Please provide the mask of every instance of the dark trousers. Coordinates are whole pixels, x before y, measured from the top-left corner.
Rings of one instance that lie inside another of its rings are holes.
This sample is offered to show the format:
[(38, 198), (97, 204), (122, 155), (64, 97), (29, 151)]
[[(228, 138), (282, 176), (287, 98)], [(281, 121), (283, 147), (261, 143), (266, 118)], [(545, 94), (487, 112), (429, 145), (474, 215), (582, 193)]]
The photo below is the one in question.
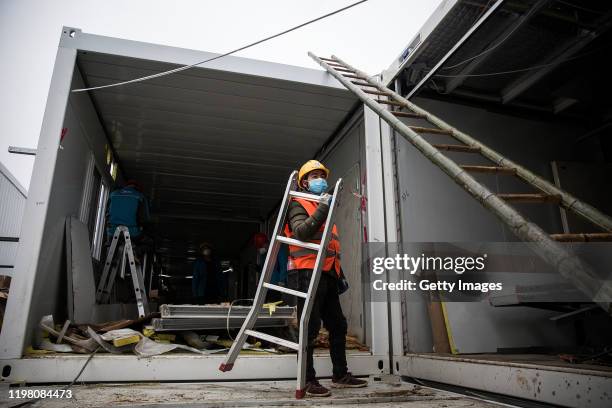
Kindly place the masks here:
[[(306, 353), (306, 381), (313, 381), (316, 377), (313, 361), (314, 344), (321, 326), (321, 321), (329, 333), (330, 355), (333, 366), (333, 377), (340, 378), (347, 374), (346, 347), (347, 322), (341, 308), (337, 287), (337, 279), (334, 271), (322, 272), (311, 312), (308, 328), (308, 341)], [(308, 291), (312, 270), (308, 269), (290, 270), (288, 276), (288, 287), (304, 292)], [(297, 298), (298, 317), (301, 317), (304, 305), (304, 298)]]

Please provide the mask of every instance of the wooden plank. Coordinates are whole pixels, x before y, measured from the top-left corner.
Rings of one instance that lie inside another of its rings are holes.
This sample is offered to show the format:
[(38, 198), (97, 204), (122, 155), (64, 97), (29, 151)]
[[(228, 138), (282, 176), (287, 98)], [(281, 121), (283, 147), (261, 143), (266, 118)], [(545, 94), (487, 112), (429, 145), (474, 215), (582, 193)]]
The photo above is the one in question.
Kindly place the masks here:
[(433, 144), (433, 146), (440, 150), (450, 151), (463, 152), (479, 152), (481, 148), (464, 145), (440, 144)]
[(377, 95), (388, 96), (392, 96), (392, 94), (387, 92), (376, 91), (370, 90), (363, 90), (364, 93)]
[(563, 234), (550, 234), (551, 238), (557, 241), (562, 242), (608, 242), (612, 241), (612, 233), (567, 233)]
[(508, 201), (528, 203), (558, 203), (561, 201), (561, 197), (558, 195), (553, 195), (537, 193), (502, 193), (497, 195), (498, 197)]
[(377, 88), (376, 86), (366, 82), (352, 81), (350, 81), (354, 84), (360, 86), (365, 86)]
[(367, 78), (359, 75), (342, 74), (343, 76), (347, 78), (360, 79), (365, 79)]
[(395, 106), (406, 106), (403, 104), (395, 101), (383, 100), (377, 100), (379, 99), (375, 100), (379, 103), (384, 104)]
[(493, 166), (469, 165), (461, 165), (460, 167), (466, 171), (484, 173), (512, 174), (516, 174), (516, 169), (507, 167)]
[(424, 133), (437, 134), (452, 135), (452, 131), (446, 130), (435, 128), (429, 128), (413, 126), (409, 126), (409, 128), (417, 133)]
[(425, 117), (423, 115), (412, 112), (408, 112), (394, 111), (389, 111), (396, 116), (401, 117), (418, 118), (416, 119), (423, 118)]

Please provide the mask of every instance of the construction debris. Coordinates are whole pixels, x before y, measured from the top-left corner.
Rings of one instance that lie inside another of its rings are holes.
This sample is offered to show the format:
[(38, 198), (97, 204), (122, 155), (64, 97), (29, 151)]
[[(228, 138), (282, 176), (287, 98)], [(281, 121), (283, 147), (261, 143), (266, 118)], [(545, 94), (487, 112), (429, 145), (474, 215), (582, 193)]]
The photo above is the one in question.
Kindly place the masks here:
[[(347, 334), (346, 337), (346, 349), (349, 350), (369, 351), (369, 347), (363, 344), (353, 335)], [(325, 328), (321, 328), (317, 337), (315, 341), (315, 347), (329, 348), (329, 333)]]

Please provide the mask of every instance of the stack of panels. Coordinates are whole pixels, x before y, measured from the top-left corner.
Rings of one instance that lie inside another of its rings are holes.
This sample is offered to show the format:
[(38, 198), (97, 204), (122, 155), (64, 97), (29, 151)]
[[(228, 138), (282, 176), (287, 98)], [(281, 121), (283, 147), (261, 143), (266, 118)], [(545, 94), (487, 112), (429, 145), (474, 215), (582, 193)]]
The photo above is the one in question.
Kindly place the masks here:
[[(229, 305), (160, 305), (161, 318), (152, 318), (152, 325), (156, 331), (187, 330), (219, 329), (232, 328), (240, 328), (247, 316), (251, 308), (248, 306), (231, 306), (231, 312)], [(277, 306), (272, 314), (266, 309), (261, 309), (255, 325), (256, 328), (269, 327), (280, 327), (287, 326), (294, 317), (295, 308), (288, 306)]]

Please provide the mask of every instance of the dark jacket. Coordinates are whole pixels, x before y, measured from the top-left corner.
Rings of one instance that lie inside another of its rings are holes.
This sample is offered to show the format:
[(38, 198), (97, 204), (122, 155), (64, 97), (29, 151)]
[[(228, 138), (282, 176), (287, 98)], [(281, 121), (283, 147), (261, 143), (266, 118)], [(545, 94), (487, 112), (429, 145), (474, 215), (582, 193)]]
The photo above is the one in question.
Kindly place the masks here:
[[(202, 257), (198, 257), (194, 263), (193, 267), (192, 284), (192, 293), (194, 297), (206, 297), (205, 302), (218, 303), (224, 295), (223, 275), (221, 271), (221, 264), (214, 258), (208, 262)], [(207, 287), (208, 278), (212, 272), (216, 282), (215, 287)], [(213, 271), (208, 271), (208, 265), (213, 265)]]

